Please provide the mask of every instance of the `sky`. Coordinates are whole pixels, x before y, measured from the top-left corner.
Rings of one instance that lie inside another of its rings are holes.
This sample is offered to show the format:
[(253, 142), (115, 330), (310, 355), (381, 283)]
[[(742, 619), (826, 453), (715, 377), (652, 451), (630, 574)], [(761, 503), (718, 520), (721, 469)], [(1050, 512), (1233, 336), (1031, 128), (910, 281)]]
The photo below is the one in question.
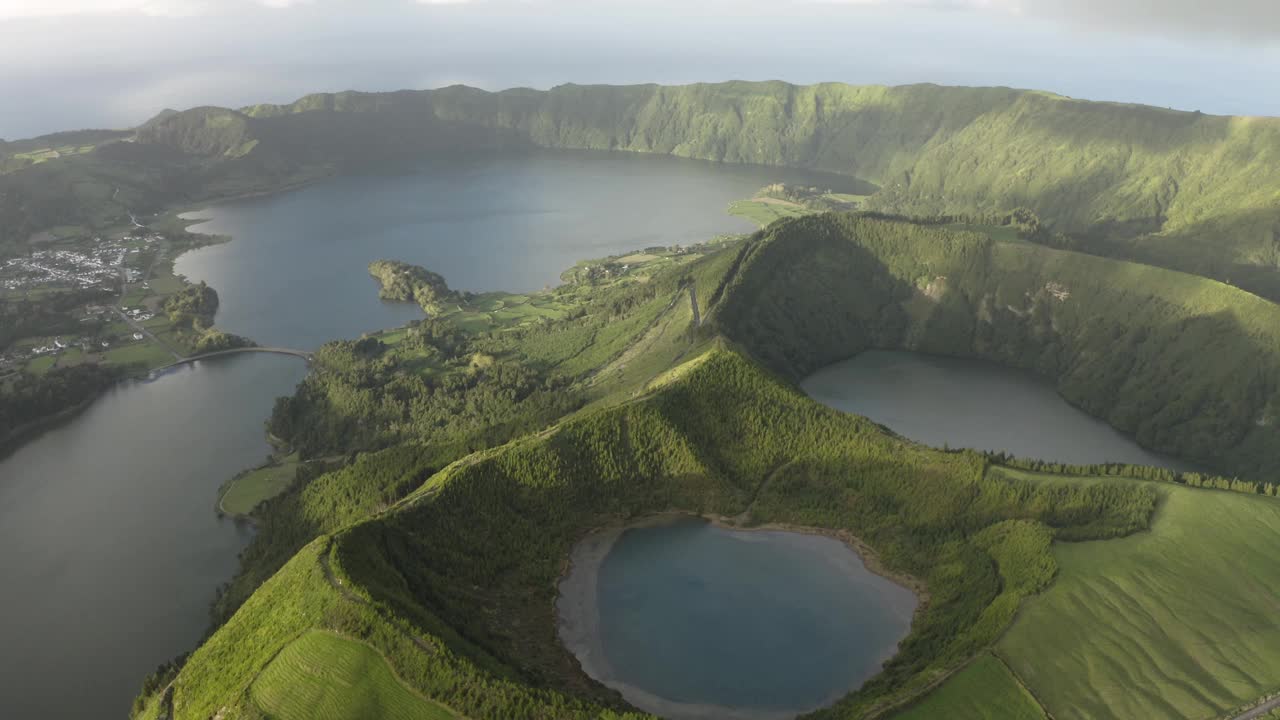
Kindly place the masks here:
[(463, 83), (492, 90), (516, 86), (545, 88), (564, 83), (684, 83), (735, 79), (894, 85), (924, 81), (954, 85), (998, 85), (1042, 89), (1081, 98), (1135, 102), (1222, 114), (1280, 116), (1280, 0), (91, 0), (89, 0), (0, 0), (0, 138), (12, 139), (78, 127), (132, 127), (165, 108), (289, 101), (312, 91), (417, 89)]

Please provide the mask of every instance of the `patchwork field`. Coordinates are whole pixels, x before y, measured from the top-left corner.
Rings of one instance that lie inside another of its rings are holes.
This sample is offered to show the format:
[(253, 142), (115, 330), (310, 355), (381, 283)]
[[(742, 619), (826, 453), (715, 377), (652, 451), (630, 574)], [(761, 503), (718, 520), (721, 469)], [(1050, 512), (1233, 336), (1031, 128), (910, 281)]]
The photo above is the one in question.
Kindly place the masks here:
[(387, 720), (452, 720), (458, 717), (441, 706), (420, 697), (401, 684), (383, 658), (371, 648), (359, 642), (321, 631), (311, 631), (286, 646), (256, 679), (249, 691), (255, 704), (271, 717), (280, 720), (359, 720), (367, 718), (383, 718)]
[(904, 712), (895, 716), (895, 720), (935, 720), (942, 718), (949, 720), (1044, 720), (1047, 716), (1035, 700), (1015, 679), (1001, 660), (991, 655), (984, 655), (952, 677), (942, 686), (923, 701)]
[(1054, 553), (1061, 570), (1056, 581), (1044, 594), (1028, 601), (997, 649), (1056, 719), (1127, 720), (1133, 718), (1214, 718), (1280, 688), (1280, 626), (1274, 621), (1280, 611), (1280, 565), (1275, 562), (1274, 549), (1280, 546), (1280, 502), (1266, 497), (1161, 485), (1162, 501), (1151, 531), (1115, 541), (1055, 544)]

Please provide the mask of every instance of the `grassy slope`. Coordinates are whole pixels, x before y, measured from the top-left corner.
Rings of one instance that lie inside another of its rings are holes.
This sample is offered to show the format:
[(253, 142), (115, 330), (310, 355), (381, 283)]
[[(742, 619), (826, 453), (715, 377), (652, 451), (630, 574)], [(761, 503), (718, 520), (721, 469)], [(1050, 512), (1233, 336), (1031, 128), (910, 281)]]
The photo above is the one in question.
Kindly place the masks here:
[(459, 717), (442, 706), (421, 697), (403, 685), (378, 653), (363, 643), (320, 631), (312, 631), (303, 635), (285, 647), (254, 681), (250, 689), (253, 702), (269, 716), (278, 720), (361, 720), (374, 717), (390, 720), (452, 720)]
[[(988, 645), (1008, 621), (1020, 597), (1048, 582), (1048, 529), (1031, 522), (1002, 523), (1002, 518), (1027, 514), (1070, 525), (1048, 508), (1070, 506), (1071, 500), (1024, 497), (1027, 485), (985, 484), (972, 456), (940, 453), (904, 445), (861, 420), (823, 408), (764, 374), (733, 352), (711, 351), (659, 385), (652, 396), (567, 422), (553, 433), (525, 439), (457, 465), (433, 479), (395, 515), (357, 527), (339, 546), (339, 569), (390, 613), (411, 617), (424, 603), (446, 622), (538, 683), (584, 691), (572, 662), (545, 629), (564, 553), (583, 532), (604, 522), (678, 507), (728, 515), (743, 511), (755, 485), (772, 476), (749, 510), (754, 519), (842, 529), (869, 540), (890, 566), (927, 577), (934, 602), (883, 677), (821, 717), (857, 717), (911, 693), (972, 652)], [(1116, 525), (1102, 532), (1120, 532), (1150, 507), (1140, 495), (1085, 500)], [(983, 529), (965, 541), (959, 527)]]
[(895, 720), (935, 720), (942, 718), (949, 720), (1044, 720), (1047, 716), (1033, 697), (1024, 689), (1000, 659), (990, 655), (983, 655), (944, 683), (939, 689), (908, 710), (894, 716)]
[[(229, 718), (252, 716), (245, 689), (273, 655), (299, 635), (317, 627), (347, 634), (375, 646), (410, 687), (474, 717), (591, 717), (603, 711), (573, 696), (613, 702), (582, 677), (548, 626), (554, 581), (569, 545), (585, 530), (608, 520), (672, 508), (739, 514), (763, 477), (774, 476), (749, 509), (753, 519), (841, 528), (866, 539), (890, 566), (928, 579), (933, 602), (886, 672), (865, 690), (818, 717), (853, 718), (910, 697), (999, 637), (1025, 596), (1042, 590), (1058, 567), (1047, 548), (1056, 531), (1108, 536), (1143, 526), (1156, 486), (1139, 483), (1030, 482), (982, 474), (971, 456), (939, 453), (903, 444), (866, 422), (819, 407), (732, 351), (714, 350), (650, 382), (655, 372), (703, 351), (683, 329), (692, 318), (683, 279), (691, 279), (701, 306), (720, 321), (738, 293), (754, 298), (753, 317), (768, 317), (777, 298), (808, 332), (826, 332), (801, 310), (816, 296), (825, 313), (845, 313), (845, 294), (825, 292), (832, 283), (867, 293), (880, 281), (868, 275), (814, 276), (758, 258), (738, 262), (749, 246), (736, 246), (691, 265), (659, 292), (637, 298), (633, 316), (576, 320), (549, 336), (533, 333), (516, 345), (527, 358), (554, 366), (613, 369), (595, 396), (617, 404), (586, 410), (554, 430), (471, 456), (429, 479), (408, 502), (379, 513), (438, 467), (405, 446), (361, 460), (278, 500), (302, 505), (296, 539), (339, 530), (332, 567), (344, 586), (374, 607), (333, 592), (314, 565), (324, 540), (304, 551), (269, 582), (195, 655), (179, 677), (178, 717), (202, 718), (226, 706)], [(873, 232), (863, 239), (893, 269), (948, 260), (949, 249), (969, 247), (982, 238), (934, 234), (916, 250)], [(749, 286), (758, 266), (801, 285), (769, 289)], [(851, 270), (850, 257), (818, 243), (817, 266)], [(1223, 598), (1255, 611), (1270, 600), (1227, 589)], [(790, 256), (816, 250), (778, 244)], [(433, 648), (423, 654), (405, 630)], [(794, 343), (797, 337), (774, 334), (774, 343)], [(649, 387), (649, 393), (631, 401), (636, 387)], [(736, 283), (723, 292), (720, 283), (730, 275)], [(946, 684), (958, 704), (966, 695)]]
[[(856, 717), (915, 688), (994, 640), (1021, 596), (1045, 583), (1052, 568), (1045, 525), (1001, 519), (1031, 513), (1056, 524), (1071, 523), (1053, 507), (1101, 503), (1096, 510), (1122, 533), (1151, 507), (1143, 492), (1096, 497), (1090, 490), (1070, 501), (1056, 489), (982, 478), (981, 462), (972, 455), (942, 453), (906, 445), (864, 421), (815, 404), (730, 351), (714, 350), (658, 382), (651, 395), (573, 419), (551, 433), (531, 436), (451, 466), (390, 512), (337, 534), (330, 562), (343, 591), (327, 583), (320, 558), (329, 552), (327, 539), (310, 544), (259, 590), (186, 664), (175, 685), (176, 718), (203, 718), (222, 708), (224, 718), (253, 717), (251, 684), (277, 653), (313, 628), (331, 630), (371, 644), (410, 687), (473, 718), (578, 718), (610, 716), (598, 706), (571, 699), (567, 692), (608, 700), (582, 678), (549, 627), (554, 583), (565, 551), (584, 531), (604, 521), (678, 507), (736, 514), (782, 457), (795, 460), (760, 493), (750, 511), (760, 521), (794, 522), (846, 529), (870, 540), (888, 564), (927, 577), (934, 600), (886, 676), (824, 717)], [(983, 529), (965, 541), (961, 528)]]
[(1217, 717), (1222, 712), (1280, 689), (1280, 630), (1273, 619), (1280, 606), (1280, 571), (1269, 549), (1280, 545), (1280, 502), (1268, 498), (1171, 486), (1160, 488), (1164, 499), (1150, 531), (1117, 541), (1060, 544), (1053, 551), (1061, 571), (1057, 582), (1043, 595), (1028, 602), (998, 650), (1057, 718), (1123, 719), (1145, 717), (1201, 719)]

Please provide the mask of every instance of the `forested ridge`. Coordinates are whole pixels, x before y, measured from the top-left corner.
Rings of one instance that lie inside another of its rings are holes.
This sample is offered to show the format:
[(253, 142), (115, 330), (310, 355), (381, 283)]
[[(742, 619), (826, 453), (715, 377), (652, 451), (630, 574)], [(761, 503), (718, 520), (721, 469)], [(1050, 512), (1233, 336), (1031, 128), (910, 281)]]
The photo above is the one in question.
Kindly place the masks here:
[[(592, 528), (671, 510), (848, 532), (872, 547), (884, 568), (923, 580), (929, 599), (884, 672), (816, 718), (886, 717), (997, 641), (1024, 599), (1046, 588), (1057, 574), (1051, 543), (1121, 537), (1147, 529), (1162, 496), (1159, 481), (1274, 495), (1272, 426), (1275, 311), (1270, 303), (1226, 285), (1184, 274), (1021, 243), (995, 242), (985, 234), (865, 214), (827, 214), (779, 222), (745, 240), (697, 250), (644, 276), (597, 285), (589, 277), (557, 288), (566, 310), (554, 319), (484, 332), (431, 318), (394, 333), (328, 344), (316, 355), (316, 371), (272, 414), (271, 432), (309, 457), (346, 455), (338, 470), (316, 465), (256, 512), (260, 530), (215, 609), (219, 630), (175, 673), (174, 717), (260, 718), (251, 683), (282, 647), (312, 628), (332, 630), (375, 646), (409, 686), (472, 718), (621, 718), (621, 698), (585, 677), (554, 634), (555, 581), (573, 543)], [(995, 455), (923, 448), (868, 421), (817, 405), (792, 384), (814, 368), (876, 346), (990, 358), (1054, 377), (1065, 396), (1151, 444), (1254, 476), (1245, 480), (1126, 466), (1061, 466)], [(1226, 368), (1202, 360), (1205, 341), (1225, 349)], [(998, 470), (1001, 465), (1050, 473), (1033, 480)], [(1075, 481), (1082, 474), (1133, 478), (1125, 483)]]
[[(239, 691), (270, 658), (271, 646), (245, 642), (250, 635), (286, 643), (289, 627), (329, 626), (384, 647), (395, 668), (415, 686), (473, 718), (600, 717), (601, 706), (572, 699), (578, 695), (612, 707), (616, 697), (587, 682), (556, 638), (550, 621), (555, 579), (572, 542), (598, 524), (674, 509), (729, 515), (742, 512), (766, 475), (776, 475), (749, 508), (753, 522), (786, 522), (851, 531), (868, 541), (889, 567), (923, 578), (932, 598), (885, 674), (819, 717), (860, 717), (910, 696), (998, 636), (1022, 597), (1053, 578), (1049, 538), (1107, 538), (1144, 528), (1157, 502), (1152, 487), (1026, 483), (986, 473), (982, 455), (927, 450), (890, 436), (875, 424), (819, 406), (731, 350), (711, 349), (643, 398), (590, 413), (446, 468), (389, 511), (334, 536), (330, 564), (342, 587), (364, 599), (300, 617), (273, 604), (295, 573), (287, 568), (265, 585), (184, 665), (174, 695), (177, 717), (203, 717), (222, 707), (224, 718), (256, 716)], [(392, 642), (397, 626), (450, 650), (433, 654)], [(311, 600), (285, 604), (301, 609)]]

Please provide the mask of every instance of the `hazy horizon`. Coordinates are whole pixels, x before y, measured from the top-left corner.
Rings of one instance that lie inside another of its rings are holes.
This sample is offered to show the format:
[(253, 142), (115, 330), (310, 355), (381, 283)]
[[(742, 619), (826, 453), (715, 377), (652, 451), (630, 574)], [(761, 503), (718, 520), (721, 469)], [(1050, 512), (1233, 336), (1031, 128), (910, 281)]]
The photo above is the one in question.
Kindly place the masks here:
[(1067, 3), (1063, 0), (895, 0), (665, 3), (614, 0), (588, 5), (577, 0), (482, 0), (443, 2), (391, 0), (360, 4), (338, 0), (46, 0), (42, 2), (0, 0), (0, 88), (17, 101), (0, 106), (0, 138), (15, 139), (67, 129), (134, 126), (165, 108), (291, 101), (313, 91), (424, 89), (463, 83), (488, 90), (565, 84), (679, 84), (741, 80), (899, 85), (924, 82), (1037, 89), (1085, 99), (1137, 103), (1217, 114), (1280, 115), (1280, 100), (1272, 90), (1280, 80), (1280, 11), (1255, 0), (1226, 0), (1215, 15), (1180, 0), (1166, 4), (1159, 16), (1144, 17), (1137, 1)]

